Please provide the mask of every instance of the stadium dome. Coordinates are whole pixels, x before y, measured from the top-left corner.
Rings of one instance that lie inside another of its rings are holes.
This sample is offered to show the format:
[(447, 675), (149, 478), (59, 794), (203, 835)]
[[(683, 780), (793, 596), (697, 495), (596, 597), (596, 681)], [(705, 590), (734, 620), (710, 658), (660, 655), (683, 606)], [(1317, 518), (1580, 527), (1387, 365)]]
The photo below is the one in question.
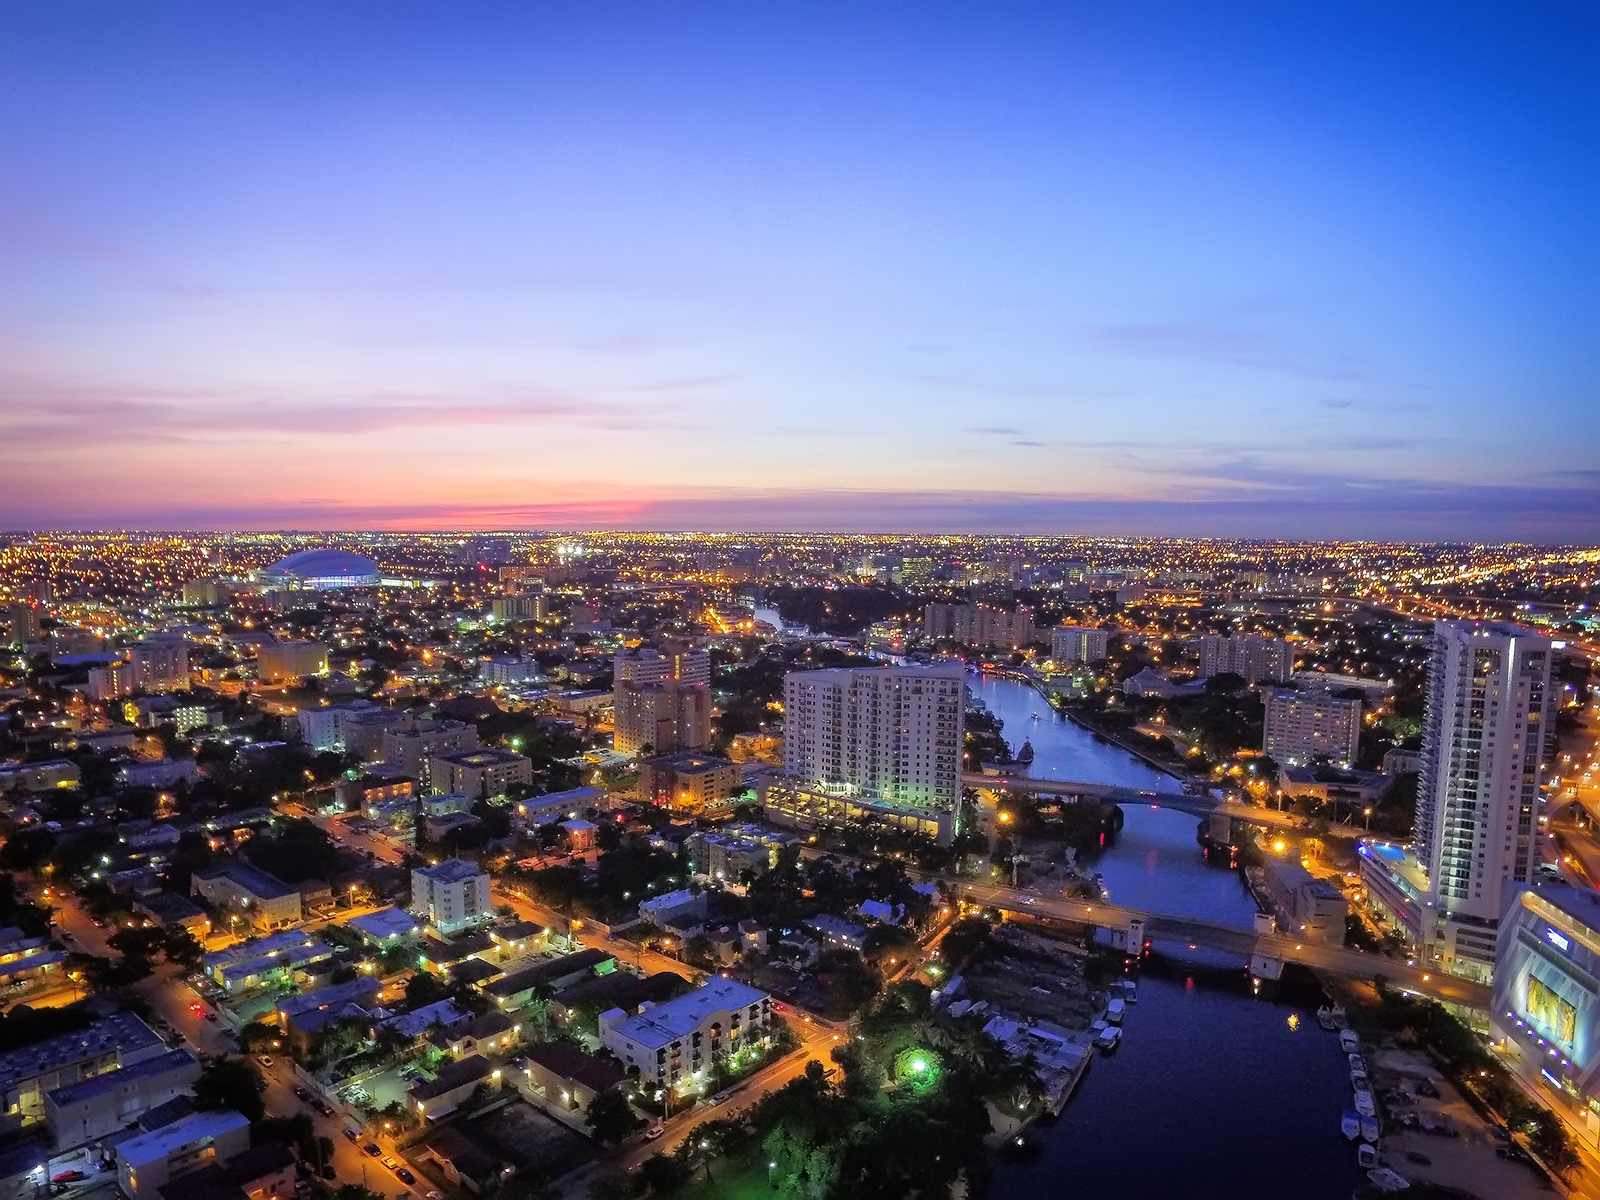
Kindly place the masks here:
[(258, 576), (259, 582), (266, 586), (316, 590), (375, 586), (381, 581), (377, 564), (371, 559), (353, 552), (335, 549), (310, 549), (293, 554), (261, 570)]

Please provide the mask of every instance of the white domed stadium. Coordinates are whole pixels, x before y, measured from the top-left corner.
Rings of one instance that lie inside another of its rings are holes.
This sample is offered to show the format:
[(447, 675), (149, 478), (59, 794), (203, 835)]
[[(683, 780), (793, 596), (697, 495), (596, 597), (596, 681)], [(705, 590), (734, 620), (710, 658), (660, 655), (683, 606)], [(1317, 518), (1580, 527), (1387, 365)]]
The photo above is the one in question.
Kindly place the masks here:
[(310, 549), (293, 554), (259, 571), (257, 577), (263, 587), (302, 590), (322, 590), (377, 586), (381, 580), (377, 564), (371, 559), (353, 552), (335, 549)]

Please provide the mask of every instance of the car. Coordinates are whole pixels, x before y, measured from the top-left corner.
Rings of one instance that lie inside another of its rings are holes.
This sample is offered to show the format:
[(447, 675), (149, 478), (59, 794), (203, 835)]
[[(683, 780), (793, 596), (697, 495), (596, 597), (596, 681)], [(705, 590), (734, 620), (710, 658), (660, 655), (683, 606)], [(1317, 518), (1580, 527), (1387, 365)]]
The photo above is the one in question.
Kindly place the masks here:
[(219, 1019), (217, 1014), (213, 1011), (206, 1011), (204, 1014), (204, 1018), (207, 1022), (216, 1023)]
[(720, 1105), (726, 1102), (731, 1097), (731, 1092), (725, 1090), (716, 1094), (712, 1098), (713, 1105)]
[(315, 1099), (312, 1103), (315, 1108), (324, 1116), (333, 1116), (335, 1111), (332, 1106), (325, 1101), (320, 1099)]
[(321, 1169), (321, 1174), (324, 1179), (332, 1180), (337, 1178), (337, 1171), (335, 1166), (331, 1161), (323, 1165)]
[(655, 1125), (646, 1130), (644, 1134), (644, 1140), (652, 1142), (662, 1136), (664, 1132), (664, 1128), (659, 1125)]
[(195, 1001), (188, 1004), (189, 1012), (197, 1014), (201, 1012), (203, 1007), (200, 1001)]
[(311, 1092), (303, 1086), (295, 1086), (293, 1089), (295, 1096), (302, 1101), (311, 1101)]
[(436, 1190), (431, 1190), (426, 1193), (426, 1200), (444, 1200), (443, 1193)]
[(406, 1167), (400, 1167), (395, 1170), (395, 1174), (400, 1180), (409, 1185), (414, 1185), (416, 1181), (415, 1176)]
[(360, 1130), (356, 1128), (346, 1128), (343, 1132), (343, 1136), (353, 1143), (359, 1142)]
[(52, 1178), (52, 1182), (59, 1183), (71, 1182), (83, 1179), (87, 1177), (85, 1171), (74, 1169), (56, 1173)]
[(369, 1142), (362, 1147), (364, 1153), (374, 1158), (381, 1157), (381, 1149), (374, 1143)]
[(270, 1055), (261, 1055), (256, 1059), (261, 1066), (270, 1068), (274, 1063)]
[(397, 1171), (399, 1168), (399, 1163), (393, 1158), (389, 1156), (384, 1156), (381, 1161), (384, 1167), (392, 1171)]

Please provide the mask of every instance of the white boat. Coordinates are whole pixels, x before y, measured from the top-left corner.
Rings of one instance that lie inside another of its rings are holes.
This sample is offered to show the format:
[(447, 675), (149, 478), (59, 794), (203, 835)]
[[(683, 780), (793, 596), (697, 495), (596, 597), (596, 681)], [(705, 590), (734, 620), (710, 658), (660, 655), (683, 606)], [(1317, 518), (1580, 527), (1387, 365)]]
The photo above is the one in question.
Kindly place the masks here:
[(1379, 1121), (1376, 1116), (1361, 1118), (1361, 1133), (1364, 1141), (1375, 1143), (1379, 1140), (1381, 1129)]
[(1113, 998), (1108, 1003), (1106, 1011), (1106, 1019), (1114, 1024), (1120, 1024), (1124, 1018), (1125, 1010), (1125, 1001), (1120, 998)]
[(1352, 1030), (1346, 1029), (1339, 1033), (1341, 1050), (1346, 1053), (1358, 1053), (1360, 1049), (1360, 1037)]
[(1335, 1028), (1342, 1030), (1347, 1027), (1347, 1016), (1346, 1012), (1340, 1004), (1336, 1003), (1331, 1007), (1331, 1014)]
[(1376, 1107), (1372, 1093), (1368, 1090), (1362, 1089), (1354, 1092), (1354, 1106), (1357, 1112), (1363, 1117), (1376, 1115)]
[(1368, 1171), (1368, 1179), (1382, 1190), (1389, 1191), (1397, 1191), (1409, 1188), (1409, 1181), (1397, 1173), (1387, 1168), (1380, 1167)]
[(1319, 1024), (1324, 1030), (1333, 1031), (1336, 1027), (1332, 1013), (1332, 1009), (1325, 1005), (1317, 1010), (1316, 1018)]
[(1351, 1085), (1353, 1091), (1366, 1091), (1370, 1090), (1370, 1080), (1366, 1073), (1353, 1070), (1350, 1074)]
[(1358, 1167), (1365, 1169), (1376, 1168), (1378, 1160), (1376, 1147), (1368, 1143), (1363, 1143), (1358, 1148)]
[(1360, 1137), (1360, 1119), (1357, 1113), (1347, 1110), (1343, 1115), (1341, 1121), (1341, 1131), (1348, 1140), (1355, 1141)]
[(1128, 1003), (1134, 1003), (1138, 1001), (1138, 989), (1137, 984), (1133, 979), (1124, 978), (1114, 981), (1111, 985), (1112, 990), (1120, 993), (1123, 999)]
[(1365, 1072), (1366, 1066), (1364, 1059), (1359, 1053), (1350, 1053), (1348, 1057), (1349, 1068), (1353, 1071), (1358, 1071)]
[(1095, 1044), (1104, 1051), (1109, 1052), (1114, 1050), (1120, 1042), (1123, 1031), (1118, 1027), (1110, 1026), (1095, 1038)]

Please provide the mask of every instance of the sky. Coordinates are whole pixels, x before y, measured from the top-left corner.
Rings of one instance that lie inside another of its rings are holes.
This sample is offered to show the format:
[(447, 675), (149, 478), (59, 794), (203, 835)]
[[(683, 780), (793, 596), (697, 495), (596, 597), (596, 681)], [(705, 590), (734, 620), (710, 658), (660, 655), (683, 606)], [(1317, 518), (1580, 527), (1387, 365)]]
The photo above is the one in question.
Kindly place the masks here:
[(1600, 10), (1587, 3), (1140, 2), (806, 3), (195, 3), (12, 0), (0, 5), (0, 528), (643, 528), (1600, 541)]

